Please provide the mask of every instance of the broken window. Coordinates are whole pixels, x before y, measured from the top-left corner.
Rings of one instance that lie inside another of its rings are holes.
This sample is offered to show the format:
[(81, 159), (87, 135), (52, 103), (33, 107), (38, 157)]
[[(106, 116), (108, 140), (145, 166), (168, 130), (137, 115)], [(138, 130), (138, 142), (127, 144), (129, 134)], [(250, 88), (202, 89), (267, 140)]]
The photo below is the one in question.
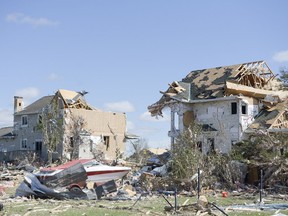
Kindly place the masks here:
[(21, 147), (22, 149), (26, 149), (27, 147), (27, 139), (22, 139), (21, 142)]
[(241, 108), (242, 114), (247, 114), (247, 104), (246, 103), (242, 103), (242, 104)]
[(106, 145), (106, 150), (110, 149), (109, 148), (109, 136), (104, 136), (103, 139), (105, 147)]
[(27, 126), (28, 124), (28, 119), (27, 115), (23, 116), (21, 118), (21, 125), (23, 126)]
[(231, 114), (237, 114), (237, 103), (236, 102), (232, 102), (231, 105)]

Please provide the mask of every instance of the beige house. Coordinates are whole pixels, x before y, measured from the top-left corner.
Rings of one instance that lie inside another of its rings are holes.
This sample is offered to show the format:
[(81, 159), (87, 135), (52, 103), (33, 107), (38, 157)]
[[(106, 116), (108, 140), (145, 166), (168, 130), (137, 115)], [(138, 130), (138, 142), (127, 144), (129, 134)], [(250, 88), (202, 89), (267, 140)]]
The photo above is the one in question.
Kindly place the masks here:
[(103, 111), (94, 108), (87, 103), (84, 96), (87, 92), (78, 92), (59, 89), (54, 95), (43, 97), (26, 107), (23, 107), (23, 97), (14, 96), (14, 118), (13, 137), (8, 140), (3, 136), (0, 140), (2, 159), (9, 160), (31, 153), (37, 153), (42, 159), (47, 160), (49, 152), (53, 151), (53, 155), (63, 159), (80, 158), (94, 158), (101, 157), (107, 160), (114, 160), (122, 155), (125, 151), (126, 131), (126, 114), (113, 112)]
[(287, 131), (288, 126), (287, 115), (287, 101), (288, 91), (283, 89), (282, 83), (276, 79), (276, 76), (264, 61), (252, 62), (228, 66), (192, 71), (184, 78), (180, 81), (174, 81), (167, 90), (162, 93), (161, 99), (147, 108), (152, 116), (161, 116), (163, 108), (168, 107), (171, 111), (171, 128), (167, 135), (171, 138), (171, 144), (175, 144), (175, 139), (194, 121), (202, 125), (203, 135), (199, 141), (199, 146), (204, 154), (214, 150), (225, 153), (229, 152), (233, 144), (248, 138), (249, 134), (263, 132), (263, 133), (272, 132)]

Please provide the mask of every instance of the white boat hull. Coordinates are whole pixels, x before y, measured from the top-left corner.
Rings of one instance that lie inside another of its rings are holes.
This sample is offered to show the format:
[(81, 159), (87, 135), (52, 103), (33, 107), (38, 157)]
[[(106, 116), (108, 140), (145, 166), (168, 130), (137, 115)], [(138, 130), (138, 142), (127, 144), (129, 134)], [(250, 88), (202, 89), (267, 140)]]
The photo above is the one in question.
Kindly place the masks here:
[(107, 181), (120, 179), (124, 176), (130, 171), (128, 170), (120, 170), (114, 171), (116, 170), (106, 171), (108, 170), (102, 171), (87, 171), (86, 169), (88, 179), (86, 180), (89, 181), (97, 183), (107, 182)]

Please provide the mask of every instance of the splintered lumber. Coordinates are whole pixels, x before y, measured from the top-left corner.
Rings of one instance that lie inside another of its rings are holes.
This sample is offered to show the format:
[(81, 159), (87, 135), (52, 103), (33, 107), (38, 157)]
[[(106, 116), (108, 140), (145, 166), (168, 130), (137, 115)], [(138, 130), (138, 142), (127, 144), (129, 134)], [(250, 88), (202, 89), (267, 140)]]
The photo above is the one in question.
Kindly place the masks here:
[(248, 96), (260, 99), (264, 99), (266, 96), (267, 95), (275, 95), (279, 96), (280, 99), (288, 96), (288, 92), (280, 91), (274, 91), (268, 90), (258, 89), (251, 87), (234, 83), (227, 81), (226, 84), (226, 95), (231, 95), (229, 94), (237, 95), (241, 94), (245, 96)]

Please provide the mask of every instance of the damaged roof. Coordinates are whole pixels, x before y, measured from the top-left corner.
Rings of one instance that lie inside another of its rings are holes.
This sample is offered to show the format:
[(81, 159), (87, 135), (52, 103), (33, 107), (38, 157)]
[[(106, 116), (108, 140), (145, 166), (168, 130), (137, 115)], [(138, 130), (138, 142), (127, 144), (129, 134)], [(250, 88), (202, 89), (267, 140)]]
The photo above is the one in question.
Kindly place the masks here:
[(47, 104), (50, 104), (54, 96), (44, 96), (28, 106), (23, 109), (23, 110), (16, 113), (14, 114), (17, 115), (24, 115), (31, 114), (40, 113), (45, 106), (47, 106)]
[(85, 99), (84, 96), (87, 92), (81, 93), (83, 92), (77, 92), (68, 90), (60, 89), (59, 89), (55, 95), (57, 97), (59, 96), (63, 100), (65, 109), (66, 108), (80, 108), (90, 110), (95, 110), (92, 106), (88, 105), (88, 104)]
[(49, 96), (45, 96), (39, 99), (33, 103), (26, 107), (21, 111), (20, 111), (14, 114), (17, 115), (25, 115), (30, 114), (41, 113), (43, 109), (44, 108), (49, 104), (51, 104), (53, 99), (59, 99), (59, 98), (63, 101), (64, 107), (62, 108), (74, 108), (92, 110), (98, 110), (87, 104), (85, 99), (84, 96), (87, 92), (81, 93), (83, 92), (77, 92), (68, 90), (60, 89), (53, 95)]
[(0, 138), (7, 138), (14, 137), (13, 131), (13, 127), (3, 127), (5, 128), (0, 128)]
[(178, 101), (191, 103), (193, 100), (212, 99), (227, 96), (231, 94), (231, 92), (227, 91), (227, 82), (236, 84), (239, 86), (245, 86), (253, 89), (272, 90), (271, 82), (274, 80), (275, 76), (265, 61), (256, 61), (252, 62), (232, 65), (192, 71), (184, 78), (180, 81), (174, 81), (164, 93), (160, 91), (163, 95), (158, 102), (155, 103), (148, 107), (148, 109), (152, 116), (158, 115), (162, 115), (162, 110), (168, 103)]
[(255, 116), (255, 119), (252, 124), (249, 125), (247, 132), (253, 131), (253, 130), (257, 129), (257, 130), (261, 129), (265, 129), (286, 128), (288, 123), (287, 121), (286, 112), (288, 108), (288, 100), (286, 100), (282, 102), (277, 104), (271, 108), (269, 109), (265, 109), (261, 110), (257, 116)]

